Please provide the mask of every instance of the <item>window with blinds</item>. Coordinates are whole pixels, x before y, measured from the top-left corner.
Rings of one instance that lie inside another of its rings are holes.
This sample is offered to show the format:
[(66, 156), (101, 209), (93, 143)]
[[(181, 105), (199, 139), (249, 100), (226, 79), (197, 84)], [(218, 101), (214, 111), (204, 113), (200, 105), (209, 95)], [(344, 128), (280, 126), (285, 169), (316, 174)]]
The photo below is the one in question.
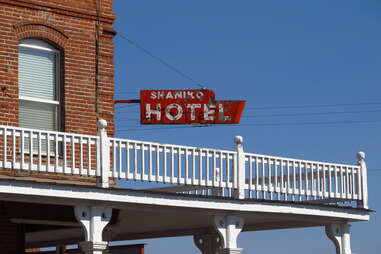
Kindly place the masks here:
[[(59, 64), (60, 52), (51, 45), (43, 41), (34, 39), (20, 40), (19, 47), (19, 61), (18, 65), (19, 81), (19, 126), (25, 128), (38, 129), (43, 130), (54, 131), (58, 130), (59, 122), (60, 103), (59, 98), (59, 78), (60, 68)], [(29, 147), (29, 140), (25, 140), (25, 148)], [(41, 146), (46, 147), (46, 141), (42, 141)], [(32, 147), (37, 147), (34, 143)], [(33, 143), (37, 142), (35, 139)]]

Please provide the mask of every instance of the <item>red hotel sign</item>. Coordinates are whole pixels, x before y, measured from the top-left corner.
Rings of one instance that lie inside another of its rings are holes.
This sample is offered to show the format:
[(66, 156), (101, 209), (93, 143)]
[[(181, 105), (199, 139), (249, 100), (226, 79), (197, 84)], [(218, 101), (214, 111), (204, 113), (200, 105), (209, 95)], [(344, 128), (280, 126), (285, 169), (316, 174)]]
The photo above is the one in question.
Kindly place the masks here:
[(245, 101), (229, 101), (225, 100), (219, 101), (215, 101), (215, 91), (203, 89), (201, 90), (141, 90), (140, 93), (141, 120), (141, 124), (238, 124), (240, 120), (245, 105)]

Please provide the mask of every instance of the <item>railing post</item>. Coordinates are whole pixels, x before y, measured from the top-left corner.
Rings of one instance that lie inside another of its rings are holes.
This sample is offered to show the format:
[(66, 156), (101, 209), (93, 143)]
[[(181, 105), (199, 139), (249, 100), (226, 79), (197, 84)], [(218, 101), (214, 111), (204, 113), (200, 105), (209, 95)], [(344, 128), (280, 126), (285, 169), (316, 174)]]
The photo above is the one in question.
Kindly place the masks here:
[(99, 144), (98, 142), (99, 147), (98, 148), (100, 152), (100, 175), (97, 180), (97, 185), (98, 187), (107, 188), (109, 187), (109, 183), (110, 161), (110, 148), (109, 139), (108, 139), (106, 130), (107, 124), (106, 120), (102, 119), (101, 118), (98, 122), (98, 128)]
[(367, 171), (367, 167), (365, 161), (365, 153), (360, 151), (360, 152), (357, 153), (358, 163), (359, 167), (360, 165), (361, 182), (362, 190), (362, 194), (361, 201), (358, 202), (358, 207), (368, 209), (368, 184)]
[(243, 149), (243, 138), (240, 136), (235, 136), (234, 140), (235, 144), (236, 158), (237, 158), (235, 166), (236, 168), (236, 174), (234, 178), (236, 188), (233, 193), (234, 197), (240, 199), (244, 199), (245, 195), (244, 191), (245, 183), (245, 155)]

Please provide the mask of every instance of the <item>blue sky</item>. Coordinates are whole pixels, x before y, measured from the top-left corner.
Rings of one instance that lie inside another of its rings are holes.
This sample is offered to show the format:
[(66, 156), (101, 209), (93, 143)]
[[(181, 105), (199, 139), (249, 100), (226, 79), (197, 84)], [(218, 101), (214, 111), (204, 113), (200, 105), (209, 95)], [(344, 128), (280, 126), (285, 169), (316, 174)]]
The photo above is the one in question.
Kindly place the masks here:
[[(366, 151), (369, 173), (370, 209), (381, 210), (381, 200), (378, 195), (378, 181), (381, 177), (381, 32), (381, 2), (376, 0), (327, 0), (313, 1), (291, 0), (287, 1), (201, 0), (184, 1), (176, 0), (114, 0), (114, 8), (117, 18), (114, 28), (119, 32), (170, 63), (206, 87), (215, 91), (218, 99), (247, 99), (247, 108), (239, 126), (219, 126), (202, 128), (166, 129), (151, 130), (138, 124), (138, 107), (132, 105), (116, 106), (116, 136), (135, 139), (217, 148), (232, 149), (234, 135), (244, 136), (244, 151), (315, 160), (344, 163), (356, 163), (356, 153), (361, 150)], [(173, 72), (118, 36), (115, 39), (116, 99), (137, 99), (139, 89), (196, 89), (197, 85)], [(242, 233), (238, 244), (245, 249), (244, 253), (276, 253), (311, 254), (334, 253), (333, 245), (325, 236), (323, 228)], [(381, 224), (381, 216), (375, 212), (370, 222), (352, 224), (352, 251), (359, 254), (378, 254), (380, 250), (379, 231)], [(147, 253), (173, 253), (194, 254), (198, 253), (190, 237), (139, 241), (148, 243)], [(284, 106), (303, 106), (307, 105), (333, 105), (337, 106), (285, 108)], [(346, 106), (340, 104), (363, 104)], [(271, 109), (262, 107), (283, 107)]]

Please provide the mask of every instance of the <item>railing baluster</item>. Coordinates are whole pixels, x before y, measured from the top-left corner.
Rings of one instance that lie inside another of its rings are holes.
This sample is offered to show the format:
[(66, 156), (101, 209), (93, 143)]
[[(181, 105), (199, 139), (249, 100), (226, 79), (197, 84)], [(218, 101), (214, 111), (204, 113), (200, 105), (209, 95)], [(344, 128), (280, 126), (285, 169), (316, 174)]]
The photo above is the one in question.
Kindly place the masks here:
[(255, 185), (253, 189), (253, 173), (252, 158), (250, 155), (248, 158), (249, 162), (248, 160), (249, 166), (249, 198), (252, 198), (252, 194), (253, 190), (255, 193)]
[(305, 184), (304, 183), (305, 190), (304, 188), (305, 196), (306, 200), (308, 200), (308, 194), (309, 186), (308, 171), (308, 166), (309, 164), (305, 162), (303, 163), (304, 167), (305, 177), (304, 176)]
[[(214, 149), (212, 152), (213, 160), (212, 177), (212, 186), (215, 187), (219, 185), (215, 183), (219, 181), (216, 181), (217, 175), (217, 170), (218, 168), (216, 164), (217, 162), (216, 156), (216, 152)], [(220, 167), (221, 169), (221, 166)]]
[(37, 150), (38, 160), (38, 172), (42, 171), (42, 158), (41, 154), (42, 150), (41, 148), (42, 148), (41, 136), (41, 132), (38, 132), (37, 135), (38, 151)]
[(262, 185), (263, 199), (267, 198), (266, 197), (265, 186), (265, 178), (266, 180), (265, 175), (265, 158), (263, 157), (261, 157), (261, 161), (262, 173), (262, 178), (261, 176), (262, 181)]
[(296, 195), (296, 172), (295, 161), (291, 161), (292, 165), (292, 201), (295, 201)]
[(322, 176), (323, 174), (322, 181), (322, 197), (325, 198), (327, 197), (326, 193), (327, 189), (326, 191), (327, 187), (326, 178), (326, 168), (324, 164), (321, 164), (322, 168)]
[(20, 169), (24, 169), (25, 159), (25, 133), (23, 129), (21, 132), (20, 144), (21, 148), (21, 162)]
[(344, 180), (345, 184), (344, 188), (345, 186), (345, 198), (348, 199), (349, 197), (349, 181), (350, 183), (349, 178), (348, 167), (343, 167), (345, 170), (345, 178)]
[(338, 186), (339, 188), (338, 183), (339, 185), (338, 178), (338, 174), (339, 172), (337, 170), (338, 166), (334, 166), (334, 170), (335, 176), (334, 175), (335, 187), (335, 198), (339, 198), (339, 191)]
[(195, 184), (196, 178), (196, 155), (195, 148), (193, 148), (192, 151), (192, 185), (197, 185)]
[(31, 131), (29, 131), (29, 170), (32, 171), (33, 167), (33, 132)]
[(268, 168), (267, 172), (268, 170), (268, 191), (270, 195), (270, 200), (274, 199), (273, 198), (272, 193), (273, 195), (272, 191), (272, 187), (271, 174), (272, 176), (271, 171), (271, 160), (268, 156), (267, 160), (268, 164), (266, 165), (268, 165), (267, 170)]
[(184, 152), (185, 160), (185, 185), (189, 184), (189, 161), (188, 152), (188, 148), (185, 148)]
[(287, 201), (289, 199), (290, 191), (290, 169), (289, 160), (286, 160), (287, 177), (287, 179), (286, 183), (287, 183), (286, 187), (286, 191), (285, 200)]
[(66, 140), (66, 136), (65, 133), (62, 137), (63, 141), (63, 171), (66, 175), (67, 171), (67, 147)]
[[(220, 151), (220, 166), (219, 177), (218, 181), (219, 179), (218, 183), (219, 181), (218, 186), (221, 187), (222, 187), (223, 179), (223, 152)], [(228, 156), (227, 153), (226, 156)], [(221, 194), (222, 196), (222, 193)]]
[(55, 162), (54, 169), (55, 173), (59, 173), (59, 159), (58, 144), (59, 144), (58, 141), (58, 135), (57, 132), (54, 136), (55, 151), (54, 152), (55, 159), (54, 164)]
[(281, 159), (280, 162), (280, 183), (281, 185), (278, 196), (278, 200), (280, 200), (281, 194), (285, 195), (284, 180), (284, 174), (283, 159)]
[(51, 156), (50, 151), (51, 150), (50, 143), (50, 133), (46, 133), (46, 140), (47, 144), (46, 153), (47, 160), (46, 165), (46, 172), (50, 172), (50, 154)]
[(134, 174), (133, 179), (136, 180), (137, 180), (138, 174), (138, 163), (137, 148), (137, 144), (135, 141), (133, 145), (134, 157)]
[(301, 193), (302, 187), (302, 166), (301, 162), (296, 162), (298, 166), (299, 171), (298, 186), (298, 193), (299, 201), (303, 200), (302, 199), (302, 191)]
[(83, 138), (81, 135), (79, 138), (79, 161), (80, 159), (79, 164), (79, 173), (82, 177), (84, 174), (83, 157)]
[(210, 165), (209, 156), (209, 150), (205, 150), (206, 160), (206, 177), (205, 181), (206, 179), (205, 184), (207, 186), (211, 186), (209, 185), (210, 173), (210, 167), (209, 163)]
[(160, 149), (159, 145), (156, 145), (156, 182), (159, 182), (160, 170)]
[(355, 199), (355, 193), (356, 195), (355, 190), (355, 168), (351, 167), (352, 178), (351, 185), (352, 183), (351, 193), (352, 195), (351, 194), (351, 199)]
[(316, 171), (317, 169), (316, 173), (317, 177), (316, 175), (316, 195), (319, 199), (321, 196), (321, 184), (320, 169), (321, 164), (320, 166), (320, 164), (316, 164)]
[(146, 166), (145, 163), (145, 144), (143, 143), (141, 143), (141, 171), (140, 180), (144, 181), (145, 171)]
[(153, 166), (152, 157), (152, 144), (149, 144), (148, 147), (148, 155), (149, 159), (148, 157), (149, 167), (148, 169), (149, 173), (149, 180), (150, 182), (153, 181), (153, 174), (152, 170)]
[(314, 179), (314, 165), (313, 163), (309, 164), (311, 165), (311, 184), (310, 188), (311, 190), (310, 194), (311, 198), (316, 199), (316, 185)]
[(15, 169), (16, 169), (16, 148), (17, 150), (16, 141), (16, 130), (14, 129), (12, 129), (12, 168)]
[(258, 161), (258, 157), (254, 157), (255, 161), (255, 168), (256, 172), (255, 170), (256, 174), (255, 172), (256, 181), (255, 179), (256, 193), (256, 198), (260, 198), (258, 197), (259, 191), (259, 171), (258, 167), (259, 167)]
[(167, 153), (166, 149), (167, 150), (166, 146), (163, 146), (163, 182), (166, 183), (167, 181), (167, 156), (166, 151)]
[[(123, 164), (122, 166), (122, 141), (118, 140), (120, 141), (111, 141), (113, 154), (113, 159), (114, 167), (112, 170), (112, 176), (115, 178), (120, 179), (121, 177)], [(117, 156), (118, 154), (118, 158), (116, 158)]]
[(202, 170), (203, 166), (202, 165), (203, 163), (202, 160), (203, 162), (202, 157), (202, 151), (203, 150), (199, 149), (199, 185), (202, 185)]
[(278, 168), (277, 161), (278, 163), (277, 159), (274, 159), (274, 177), (275, 191), (277, 199), (278, 201), (279, 199), (278, 183)]
[(332, 167), (331, 165), (327, 165), (328, 169), (328, 189), (329, 195), (328, 193), (329, 198), (334, 198), (335, 196), (333, 192), (333, 188), (334, 178), (332, 176)]
[(3, 143), (4, 141), (3, 146), (3, 167), (6, 168), (7, 160), (7, 128), (4, 128), (3, 137)]
[(71, 169), (71, 174), (74, 174), (75, 170), (75, 160), (76, 162), (75, 153), (75, 141), (74, 136), (72, 136), (70, 137), (71, 147), (71, 158), (72, 162)]
[(111, 140), (110, 143), (110, 147), (111, 147), (110, 151), (112, 151), (113, 155), (112, 167), (111, 172), (112, 170), (112, 177), (115, 178), (116, 178), (117, 165), (118, 161), (117, 159), (116, 161), (116, 153), (117, 147), (118, 142), (113, 140)]
[(170, 156), (171, 161), (170, 166), (170, 181), (172, 184), (175, 183), (174, 178), (174, 166), (175, 168), (174, 164), (175, 160), (174, 155), (174, 148), (172, 145), (170, 148), (171, 154), (171, 158)]
[(130, 154), (130, 142), (127, 141), (126, 144), (126, 152), (125, 150), (126, 156), (126, 179), (132, 179), (133, 177), (131, 176), (132, 172), (131, 174)]
[(345, 188), (344, 190), (345, 181), (343, 173), (343, 168), (339, 166), (338, 167), (340, 171), (340, 193), (341, 191), (340, 195), (341, 196), (339, 197), (343, 199), (344, 198), (344, 194)]
[(226, 178), (227, 188), (229, 188), (230, 178), (230, 171), (231, 173), (230, 166), (230, 154), (227, 154), (226, 165)]
[(181, 182), (181, 175), (182, 167), (181, 163), (182, 165), (181, 159), (182, 155), (181, 157), (181, 149), (182, 148), (178, 147), (178, 163), (177, 178), (177, 183), (180, 184)]
[[(90, 172), (92, 168), (92, 161), (91, 150), (92, 152), (91, 145), (91, 139), (89, 138), (87, 139), (88, 143), (88, 173), (87, 171), (88, 176), (90, 176)], [(97, 167), (96, 168), (97, 170)]]

